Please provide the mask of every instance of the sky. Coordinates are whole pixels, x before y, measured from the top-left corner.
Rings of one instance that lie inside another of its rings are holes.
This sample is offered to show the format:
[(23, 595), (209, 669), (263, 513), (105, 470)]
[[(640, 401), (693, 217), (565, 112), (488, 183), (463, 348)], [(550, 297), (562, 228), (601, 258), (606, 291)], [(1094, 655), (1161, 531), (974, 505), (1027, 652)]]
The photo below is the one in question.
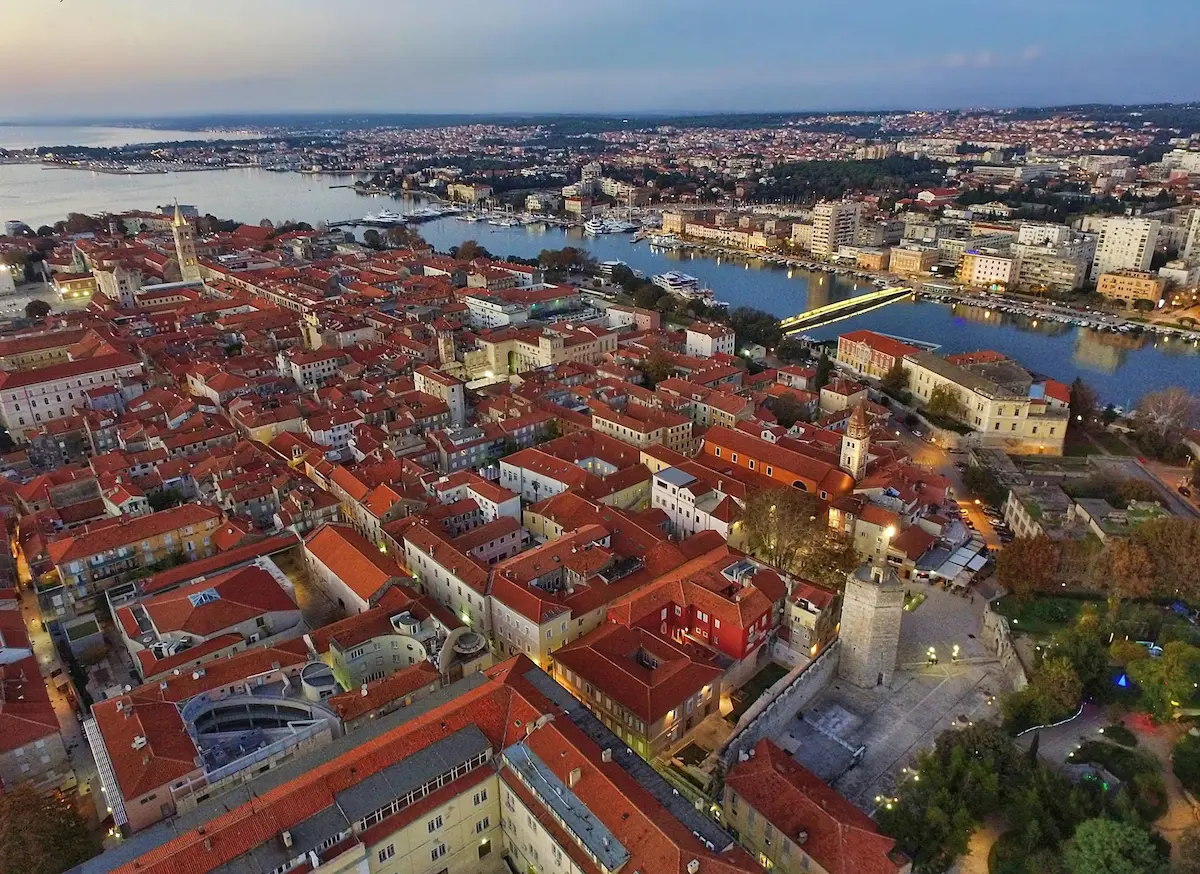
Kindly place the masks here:
[(7, 0), (0, 30), (0, 53), (11, 76), (0, 94), (0, 119), (154, 117), (224, 112), (688, 112), (1028, 106), (1083, 102), (1162, 102), (1200, 99), (1199, 2), (1192, 0), (949, 0), (829, 2), (825, 0), (234, 0), (35, 0)]

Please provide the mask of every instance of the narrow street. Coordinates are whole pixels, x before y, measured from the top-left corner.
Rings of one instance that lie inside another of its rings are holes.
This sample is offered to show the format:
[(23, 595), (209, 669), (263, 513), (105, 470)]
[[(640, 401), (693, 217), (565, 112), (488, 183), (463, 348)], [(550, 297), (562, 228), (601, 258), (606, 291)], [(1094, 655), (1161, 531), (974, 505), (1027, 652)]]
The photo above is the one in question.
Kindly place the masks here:
[(991, 551), (1000, 550), (1003, 545), (981, 506), (975, 503), (976, 496), (968, 491), (963, 483), (962, 475), (954, 465), (956, 461), (966, 459), (966, 455), (956, 455), (925, 439), (915, 436), (908, 427), (892, 418), (888, 426), (893, 436), (909, 454), (915, 463), (928, 468), (950, 480), (955, 498), (959, 503), (964, 514), (972, 523)]
[[(61, 732), (77, 782), (79, 795), (87, 796), (99, 789), (96, 766), (89, 746), (83, 733), (81, 720), (77, 716), (77, 701), (66, 665), (62, 663), (50, 634), (44, 628), (32, 584), (30, 570), (19, 550), (15, 550), (21, 598), (19, 605), (29, 638), (51, 701), (60, 724)], [(60, 691), (51, 677), (57, 670), (67, 677), (67, 685)], [(102, 819), (105, 813), (101, 800), (96, 805)]]

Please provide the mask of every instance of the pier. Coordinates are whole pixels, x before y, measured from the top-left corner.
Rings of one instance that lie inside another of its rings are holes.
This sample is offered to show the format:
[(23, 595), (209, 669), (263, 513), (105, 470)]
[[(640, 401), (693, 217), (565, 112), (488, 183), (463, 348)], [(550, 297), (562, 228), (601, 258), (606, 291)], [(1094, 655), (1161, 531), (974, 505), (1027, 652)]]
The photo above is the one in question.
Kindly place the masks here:
[(913, 294), (913, 289), (906, 287), (890, 287), (828, 304), (819, 308), (780, 320), (780, 327), (789, 335), (816, 328), (838, 320), (889, 304)]

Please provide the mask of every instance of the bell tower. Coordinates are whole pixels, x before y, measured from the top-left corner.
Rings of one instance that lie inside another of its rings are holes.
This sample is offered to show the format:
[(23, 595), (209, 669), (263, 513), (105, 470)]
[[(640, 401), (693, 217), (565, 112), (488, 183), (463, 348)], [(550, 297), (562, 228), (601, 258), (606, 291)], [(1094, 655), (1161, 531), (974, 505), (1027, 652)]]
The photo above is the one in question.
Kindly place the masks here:
[(172, 229), (182, 281), (193, 282), (202, 281), (202, 275), (196, 252), (194, 236), (194, 230), (191, 224), (182, 214), (178, 203), (176, 201)]
[(858, 482), (864, 478), (867, 466), (870, 444), (870, 430), (864, 405), (860, 402), (855, 408), (848, 422), (841, 444), (841, 468)]

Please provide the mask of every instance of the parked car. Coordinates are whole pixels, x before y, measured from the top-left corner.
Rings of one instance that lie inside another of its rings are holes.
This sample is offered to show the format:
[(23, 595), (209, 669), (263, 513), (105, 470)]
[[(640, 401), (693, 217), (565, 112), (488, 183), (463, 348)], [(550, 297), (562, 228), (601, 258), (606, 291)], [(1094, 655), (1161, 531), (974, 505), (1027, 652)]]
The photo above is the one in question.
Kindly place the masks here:
[(913, 429), (912, 434), (916, 437), (923, 438), (923, 432), (917, 429)]

